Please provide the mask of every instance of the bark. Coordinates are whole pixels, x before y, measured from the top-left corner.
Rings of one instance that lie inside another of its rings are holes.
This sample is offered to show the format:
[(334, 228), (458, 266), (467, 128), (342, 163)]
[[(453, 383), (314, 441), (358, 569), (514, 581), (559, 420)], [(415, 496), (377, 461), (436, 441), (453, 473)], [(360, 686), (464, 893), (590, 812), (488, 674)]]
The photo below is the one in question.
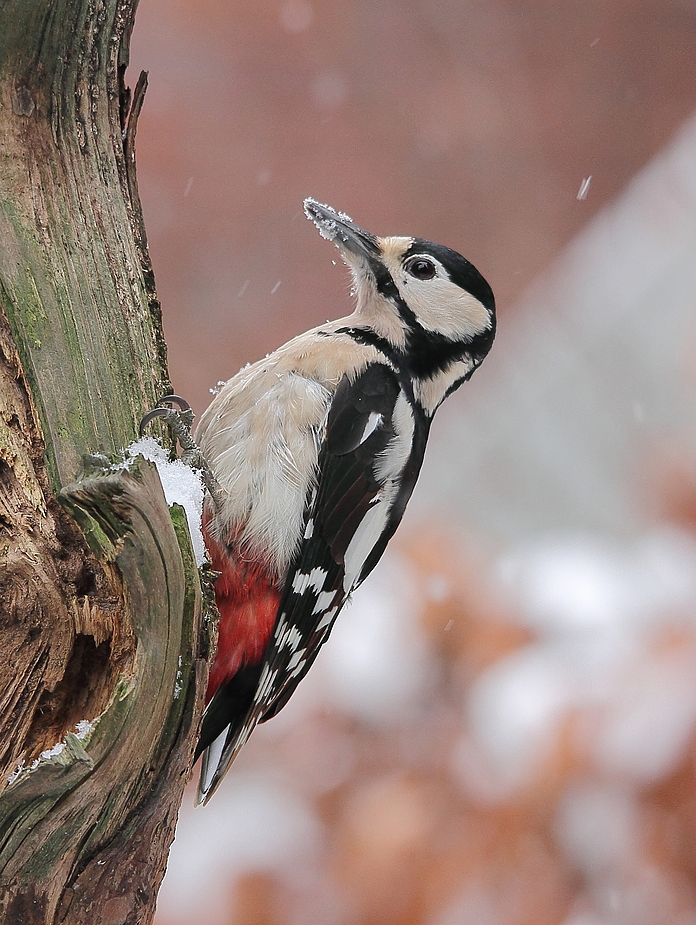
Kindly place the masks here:
[(0, 0), (0, 606), (0, 920), (9, 923), (83, 923), (113, 925), (150, 921), (189, 770), (206, 680), (210, 637), (201, 587), (182, 510), (167, 507), (156, 470), (142, 459), (128, 469), (103, 463), (135, 439), (138, 419), (169, 387), (164, 340), (135, 179), (135, 131), (147, 80), (140, 78), (132, 101), (125, 84), (128, 46), (137, 0)]

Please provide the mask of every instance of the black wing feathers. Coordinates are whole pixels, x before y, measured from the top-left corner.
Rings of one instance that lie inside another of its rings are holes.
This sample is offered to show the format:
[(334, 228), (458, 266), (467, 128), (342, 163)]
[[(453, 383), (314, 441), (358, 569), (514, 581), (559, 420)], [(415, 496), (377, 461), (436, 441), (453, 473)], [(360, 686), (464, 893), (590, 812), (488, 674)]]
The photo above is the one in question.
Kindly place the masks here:
[[(336, 562), (343, 564), (345, 552), (355, 532), (381, 488), (374, 474), (375, 458), (385, 450), (394, 435), (392, 416), (395, 403), (400, 390), (395, 374), (387, 365), (377, 364), (369, 367), (353, 384), (345, 377), (338, 387), (328, 416), (326, 434), (319, 461), (319, 489), (315, 505), (314, 520), (320, 524), (323, 536), (330, 548)], [(373, 426), (372, 432), (363, 440), (363, 434)]]
[[(311, 537), (304, 541), (295, 561), (290, 569), (279, 608), (279, 618), (268, 655), (274, 667), (280, 667), (276, 691), (263, 716), (264, 721), (280, 710), (313, 662), (348, 594), (343, 587), (345, 553), (354, 534), (382, 487), (374, 475), (376, 457), (385, 449), (394, 435), (392, 414), (400, 389), (395, 375), (389, 367), (379, 364), (370, 367), (352, 383), (345, 376), (337, 389), (328, 415), (325, 436), (318, 459), (318, 487), (314, 504), (308, 516), (313, 526)], [(293, 654), (274, 649), (274, 642), (282, 632), (282, 621), (296, 628), (302, 636), (301, 646), (304, 650), (301, 666), (287, 670)], [(320, 590), (328, 596), (333, 591), (335, 596), (315, 613), (316, 593), (295, 593), (294, 586), (297, 575), (307, 575), (317, 568), (327, 573)], [(372, 415), (379, 415), (379, 422), (363, 441), (363, 434), (377, 421)], [(327, 622), (324, 616), (333, 609), (333, 617)]]
[[(383, 487), (375, 476), (375, 463), (395, 436), (393, 413), (400, 389), (396, 375), (387, 364), (372, 364), (352, 382), (346, 375), (339, 383), (330, 407), (318, 460), (316, 494), (305, 519), (305, 537), (288, 571), (273, 633), (262, 663), (242, 669), (239, 688), (234, 678), (216, 693), (205, 713), (200, 751), (213, 741), (217, 730), (230, 726), (219, 768), (226, 765), (257, 722), (271, 718), (286, 704), (302, 677), (307, 673), (352, 588), (344, 588), (346, 552), (355, 533)], [(377, 556), (371, 554), (356, 584), (374, 567), (386, 544), (386, 540)], [(219, 770), (213, 778), (213, 790), (219, 777)], [(253, 696), (249, 690), (249, 681), (253, 686)]]
[(381, 364), (373, 364), (352, 383), (346, 376), (339, 384), (335, 393), (328, 416), (326, 434), (326, 445), (333, 455), (341, 456), (357, 449), (362, 442), (362, 437), (371, 414), (376, 413), (386, 416), (391, 416), (399, 389), (395, 374), (388, 366)]
[(194, 762), (203, 751), (213, 743), (226, 727), (230, 726), (229, 739), (238, 732), (244, 718), (252, 705), (261, 672), (261, 664), (244, 666), (227, 682), (219, 688), (205, 712), (194, 756)]

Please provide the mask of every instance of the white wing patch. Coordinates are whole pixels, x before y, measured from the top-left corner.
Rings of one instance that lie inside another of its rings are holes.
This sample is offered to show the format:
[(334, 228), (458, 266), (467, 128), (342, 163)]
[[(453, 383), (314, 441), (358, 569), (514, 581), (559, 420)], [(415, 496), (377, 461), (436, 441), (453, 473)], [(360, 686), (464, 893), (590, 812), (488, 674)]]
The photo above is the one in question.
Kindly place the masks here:
[(226, 740), (230, 727), (228, 725), (204, 752), (203, 756), (200, 781), (199, 786), (199, 799), (204, 798), (211, 786), (212, 782), (223, 752)]
[(332, 603), (337, 593), (336, 589), (329, 591), (323, 591), (319, 593), (314, 607), (312, 613), (314, 615), (321, 613)]
[(404, 393), (400, 392), (394, 405), (393, 420), (395, 435), (378, 459), (375, 468), (375, 477), (381, 482), (388, 482), (399, 477), (408, 460), (412, 449), (415, 426), (414, 416), (409, 403)]
[(302, 640), (302, 635), (296, 627), (291, 625), (286, 625), (277, 636), (276, 643), (278, 649), (285, 647), (294, 651)]
[(382, 484), (382, 489), (356, 530), (349, 544), (344, 557), (345, 569), (343, 589), (347, 594), (354, 588), (366, 561), (387, 526), (390, 510), (398, 491), (400, 477), (412, 451), (415, 420), (409, 403), (404, 393), (400, 392), (395, 403), (392, 417), (395, 433), (385, 450), (376, 459), (374, 469), (375, 478)]
[(318, 594), (322, 589), (328, 573), (326, 570), (316, 566), (310, 573), (303, 573), (299, 572), (294, 576), (292, 587), (295, 592), (299, 595), (303, 594), (307, 589), (311, 588)]
[(321, 631), (327, 628), (331, 623), (338, 610), (336, 606), (326, 611), (316, 628), (317, 632)]
[(371, 411), (360, 440), (360, 444), (364, 443), (367, 438), (380, 426), (383, 420), (383, 415), (375, 411)]
[(343, 587), (346, 594), (350, 593), (358, 579), (364, 564), (386, 527), (390, 504), (381, 500), (372, 505), (357, 528), (349, 544), (344, 557), (345, 569)]

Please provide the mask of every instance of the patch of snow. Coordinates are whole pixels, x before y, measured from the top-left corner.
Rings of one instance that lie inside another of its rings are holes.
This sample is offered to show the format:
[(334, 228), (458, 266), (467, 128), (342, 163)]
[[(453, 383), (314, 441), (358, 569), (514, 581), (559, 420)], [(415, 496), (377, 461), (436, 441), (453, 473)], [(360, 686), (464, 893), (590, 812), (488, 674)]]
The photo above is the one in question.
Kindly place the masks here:
[[(352, 219), (346, 213), (338, 212), (329, 205), (320, 203), (309, 196), (304, 201), (304, 210), (307, 217), (314, 223), (322, 237), (335, 243), (338, 230), (337, 222), (329, 216), (333, 216), (342, 221), (352, 223)], [(328, 217), (325, 213), (329, 213)]]
[[(15, 769), (7, 778), (8, 784), (12, 784), (25, 771), (30, 772), (34, 770), (42, 763), (60, 755), (64, 750), (66, 746), (65, 738), (63, 741), (57, 743), (50, 748), (45, 750), (27, 767), (24, 758), (18, 763)], [(87, 720), (82, 720), (76, 724), (74, 733), (68, 733), (68, 735), (74, 735), (78, 740), (83, 740), (87, 737), (94, 727), (95, 723)]]
[(199, 473), (180, 459), (171, 460), (167, 452), (153, 437), (144, 437), (133, 443), (126, 449), (127, 459), (133, 459), (140, 455), (156, 465), (168, 506), (178, 504), (184, 509), (190, 533), (196, 563), (199, 568), (207, 561), (201, 526), (204, 494), (204, 486)]
[(65, 748), (65, 742), (59, 742), (50, 748), (41, 752), (38, 759), (33, 762), (32, 767), (36, 767), (42, 760), (47, 760), (53, 757), (55, 757), (61, 754)]
[(87, 737), (87, 735), (91, 732), (93, 727), (93, 723), (87, 720), (81, 720), (76, 725), (76, 730), (75, 734), (77, 738), (81, 740)]
[(582, 180), (581, 184), (578, 191), (576, 198), (580, 201), (587, 199), (592, 179), (592, 174)]
[(227, 380), (218, 380), (215, 386), (210, 388), (208, 390), (211, 395), (216, 396), (226, 384)]
[(18, 762), (18, 763), (14, 771), (7, 777), (8, 784), (12, 784), (20, 775), (24, 769), (25, 765), (25, 760), (23, 759)]

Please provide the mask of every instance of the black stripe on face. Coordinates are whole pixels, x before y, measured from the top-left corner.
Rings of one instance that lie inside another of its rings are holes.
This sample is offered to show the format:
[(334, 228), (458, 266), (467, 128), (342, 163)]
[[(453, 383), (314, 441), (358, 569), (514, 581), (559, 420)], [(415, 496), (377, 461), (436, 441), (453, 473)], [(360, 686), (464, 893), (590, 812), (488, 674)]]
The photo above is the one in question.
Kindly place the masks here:
[(375, 278), (376, 286), (378, 293), (394, 302), (401, 311), (398, 303), (402, 301), (397, 287), (390, 273), (384, 264), (379, 260), (375, 260), (370, 261), (370, 267)]
[(467, 341), (452, 341), (434, 332), (427, 331), (418, 324), (415, 316), (397, 293), (397, 307), (407, 326), (407, 348), (403, 351), (396, 348), (388, 341), (369, 328), (341, 328), (336, 332), (347, 334), (359, 343), (372, 346), (379, 350), (400, 370), (415, 378), (429, 379), (445, 371), (454, 363), (470, 356), (475, 368), (481, 363), (489, 351), (495, 335), (495, 320), (492, 319), (492, 328)]
[(409, 369), (414, 376), (421, 379), (430, 379), (450, 368), (452, 364), (469, 357), (475, 365), (479, 365), (490, 349), (494, 336), (494, 327), (467, 340), (453, 341), (435, 332), (426, 330), (419, 325), (409, 308), (405, 307), (414, 319), (414, 324), (407, 329), (407, 350), (405, 357)]
[(363, 343), (371, 343), (396, 362), (398, 366), (417, 378), (428, 379), (446, 371), (453, 363), (470, 357), (475, 367), (479, 365), (490, 350), (495, 334), (495, 305), (493, 293), (488, 283), (470, 262), (452, 249), (415, 237), (402, 258), (402, 262), (416, 254), (429, 254), (436, 258), (448, 274), (452, 282), (479, 300), (488, 311), (491, 319), (491, 328), (466, 340), (454, 341), (436, 332), (424, 329), (415, 314), (402, 297), (390, 273), (381, 261), (374, 259), (370, 260), (370, 267), (375, 278), (377, 291), (394, 305), (406, 329), (407, 346), (405, 351), (399, 351), (376, 335), (368, 338), (367, 332), (362, 333)]

